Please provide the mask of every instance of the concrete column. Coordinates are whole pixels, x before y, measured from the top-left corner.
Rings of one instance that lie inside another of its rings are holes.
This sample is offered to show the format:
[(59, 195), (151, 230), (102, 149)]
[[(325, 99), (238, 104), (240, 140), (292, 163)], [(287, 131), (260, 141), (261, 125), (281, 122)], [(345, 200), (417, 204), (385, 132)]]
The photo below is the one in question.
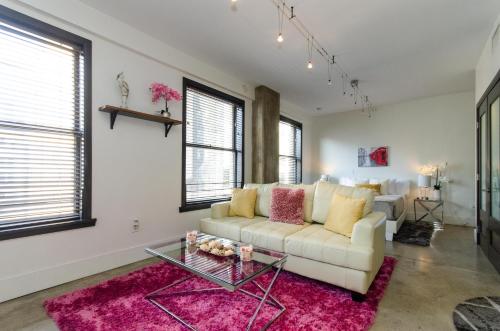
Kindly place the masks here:
[(270, 183), (279, 181), (279, 131), (280, 109), (280, 94), (264, 86), (260, 86), (255, 89), (255, 100), (253, 103), (252, 126), (252, 181), (255, 183)]

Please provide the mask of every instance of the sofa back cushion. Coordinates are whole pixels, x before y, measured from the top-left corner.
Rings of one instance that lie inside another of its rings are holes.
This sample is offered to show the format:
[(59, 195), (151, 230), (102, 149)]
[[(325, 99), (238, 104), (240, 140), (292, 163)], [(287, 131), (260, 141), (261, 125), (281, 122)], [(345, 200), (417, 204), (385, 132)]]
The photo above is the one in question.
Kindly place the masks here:
[(351, 238), (354, 224), (362, 218), (364, 207), (366, 203), (366, 198), (358, 198), (346, 197), (339, 194), (335, 193), (332, 199), (326, 221), (324, 225), (325, 229), (345, 236)]
[(274, 187), (272, 193), (270, 215), (269, 220), (273, 222), (278, 222), (301, 225), (304, 224), (303, 216), (304, 212), (304, 196), (305, 194), (303, 189), (295, 189), (279, 187)]
[(327, 182), (317, 182), (316, 189), (314, 195), (312, 218), (313, 221), (324, 224), (327, 218), (332, 198), (335, 193), (348, 197), (357, 198), (364, 198), (366, 201), (363, 211), (363, 217), (372, 212), (374, 196), (372, 191), (368, 189), (344, 186)]
[(229, 216), (237, 216), (249, 218), (254, 218), (255, 214), (255, 206), (257, 191), (257, 189), (246, 189), (234, 188), (233, 191), (229, 209)]
[(250, 184), (245, 184), (244, 188), (252, 189), (253, 188), (257, 189), (257, 196), (255, 206), (255, 215), (260, 216), (269, 217), (269, 212), (271, 200), (272, 189), (278, 186), (278, 183), (264, 184), (258, 184), (248, 183)]
[(316, 183), (308, 185), (304, 184), (279, 184), (279, 187), (297, 189), (303, 189), (305, 194), (304, 197), (304, 221), (311, 223), (313, 219), (312, 217), (313, 211), (313, 206), (314, 198), (316, 187)]

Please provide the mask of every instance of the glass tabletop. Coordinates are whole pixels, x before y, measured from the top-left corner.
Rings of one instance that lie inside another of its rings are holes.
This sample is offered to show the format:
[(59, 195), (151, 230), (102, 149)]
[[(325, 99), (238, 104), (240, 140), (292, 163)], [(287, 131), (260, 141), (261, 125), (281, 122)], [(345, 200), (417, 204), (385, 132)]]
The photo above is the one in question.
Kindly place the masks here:
[(254, 247), (251, 261), (244, 261), (240, 259), (239, 247), (246, 244), (202, 233), (198, 233), (197, 243), (207, 240), (216, 240), (225, 245), (230, 245), (235, 247), (235, 254), (229, 257), (221, 256), (217, 256), (200, 250), (196, 244), (189, 245), (184, 238), (173, 241), (156, 245), (152, 247), (146, 248), (146, 252), (159, 258), (191, 272), (201, 277), (211, 281), (231, 291), (233, 291), (271, 269), (274, 266), (282, 264), (286, 261), (286, 254), (270, 250)]

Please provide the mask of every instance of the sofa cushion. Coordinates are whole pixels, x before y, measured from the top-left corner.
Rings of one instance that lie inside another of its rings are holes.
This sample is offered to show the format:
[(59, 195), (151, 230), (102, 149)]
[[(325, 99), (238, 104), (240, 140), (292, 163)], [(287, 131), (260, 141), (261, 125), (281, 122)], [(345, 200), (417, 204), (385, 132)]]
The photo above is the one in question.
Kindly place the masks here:
[(332, 231), (350, 238), (352, 235), (354, 224), (362, 218), (364, 207), (367, 201), (363, 198), (358, 199), (344, 196), (338, 194), (334, 194), (326, 221), (324, 225), (325, 229)]
[(257, 188), (257, 196), (255, 206), (255, 215), (269, 217), (269, 212), (271, 200), (272, 189), (278, 186), (278, 183), (264, 184), (254, 184), (251, 183), (243, 185), (245, 189)]
[(241, 241), (243, 242), (252, 244), (258, 247), (269, 249), (281, 252), (284, 252), (284, 241), (286, 237), (305, 228), (310, 225), (307, 223), (300, 225), (266, 221), (264, 222), (252, 223), (246, 226), (241, 229)]
[(364, 271), (371, 271), (373, 263), (373, 247), (353, 245), (350, 239), (346, 237), (327, 230), (321, 225), (317, 224), (313, 224), (285, 238), (285, 252), (295, 256), (302, 257), (343, 267)]
[(316, 187), (316, 183), (314, 184), (307, 185), (303, 184), (279, 184), (279, 187), (291, 188), (296, 189), (304, 189), (305, 194), (304, 201), (304, 221), (308, 222), (312, 222), (313, 206), (314, 195), (315, 193)]
[(239, 216), (253, 219), (255, 215), (255, 205), (256, 201), (257, 189), (245, 189), (235, 188), (232, 193), (232, 197), (230, 203), (229, 216)]
[(315, 221), (319, 223), (325, 223), (329, 210), (332, 198), (335, 193), (345, 196), (355, 198), (363, 198), (367, 200), (363, 211), (363, 217), (367, 215), (372, 211), (374, 196), (372, 191), (368, 189), (350, 187), (324, 182), (317, 182), (316, 189), (314, 195), (312, 218)]
[(279, 187), (275, 187), (272, 192), (270, 216), (269, 221), (280, 222), (292, 224), (303, 224), (304, 222), (303, 218), (304, 200), (304, 189), (295, 189)]
[(237, 241), (241, 241), (241, 229), (247, 225), (262, 222), (267, 220), (267, 218), (257, 216), (252, 219), (241, 217), (225, 217), (220, 219), (206, 218), (200, 220), (200, 230), (205, 233)]

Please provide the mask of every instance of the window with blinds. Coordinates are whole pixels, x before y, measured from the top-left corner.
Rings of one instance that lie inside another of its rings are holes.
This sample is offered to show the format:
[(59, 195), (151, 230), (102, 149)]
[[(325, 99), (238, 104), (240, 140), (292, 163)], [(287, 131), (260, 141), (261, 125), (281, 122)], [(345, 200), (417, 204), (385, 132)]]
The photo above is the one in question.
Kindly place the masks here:
[(279, 179), (280, 183), (289, 184), (296, 184), (302, 182), (302, 124), (280, 115), (279, 132)]
[(244, 101), (221, 92), (191, 80), (184, 78), (183, 151), (183, 193), (181, 211), (206, 208), (213, 202), (226, 200), (230, 198), (233, 188), (241, 187), (243, 183), (243, 153)]
[(46, 227), (54, 222), (82, 221), (85, 217), (90, 218), (90, 203), (87, 191), (89, 183), (89, 160), (88, 121), (85, 109), (89, 107), (90, 100), (87, 95), (86, 76), (89, 72), (90, 41), (2, 7), (0, 14), (0, 230), (20, 231), (24, 228), (34, 229), (38, 226)]

